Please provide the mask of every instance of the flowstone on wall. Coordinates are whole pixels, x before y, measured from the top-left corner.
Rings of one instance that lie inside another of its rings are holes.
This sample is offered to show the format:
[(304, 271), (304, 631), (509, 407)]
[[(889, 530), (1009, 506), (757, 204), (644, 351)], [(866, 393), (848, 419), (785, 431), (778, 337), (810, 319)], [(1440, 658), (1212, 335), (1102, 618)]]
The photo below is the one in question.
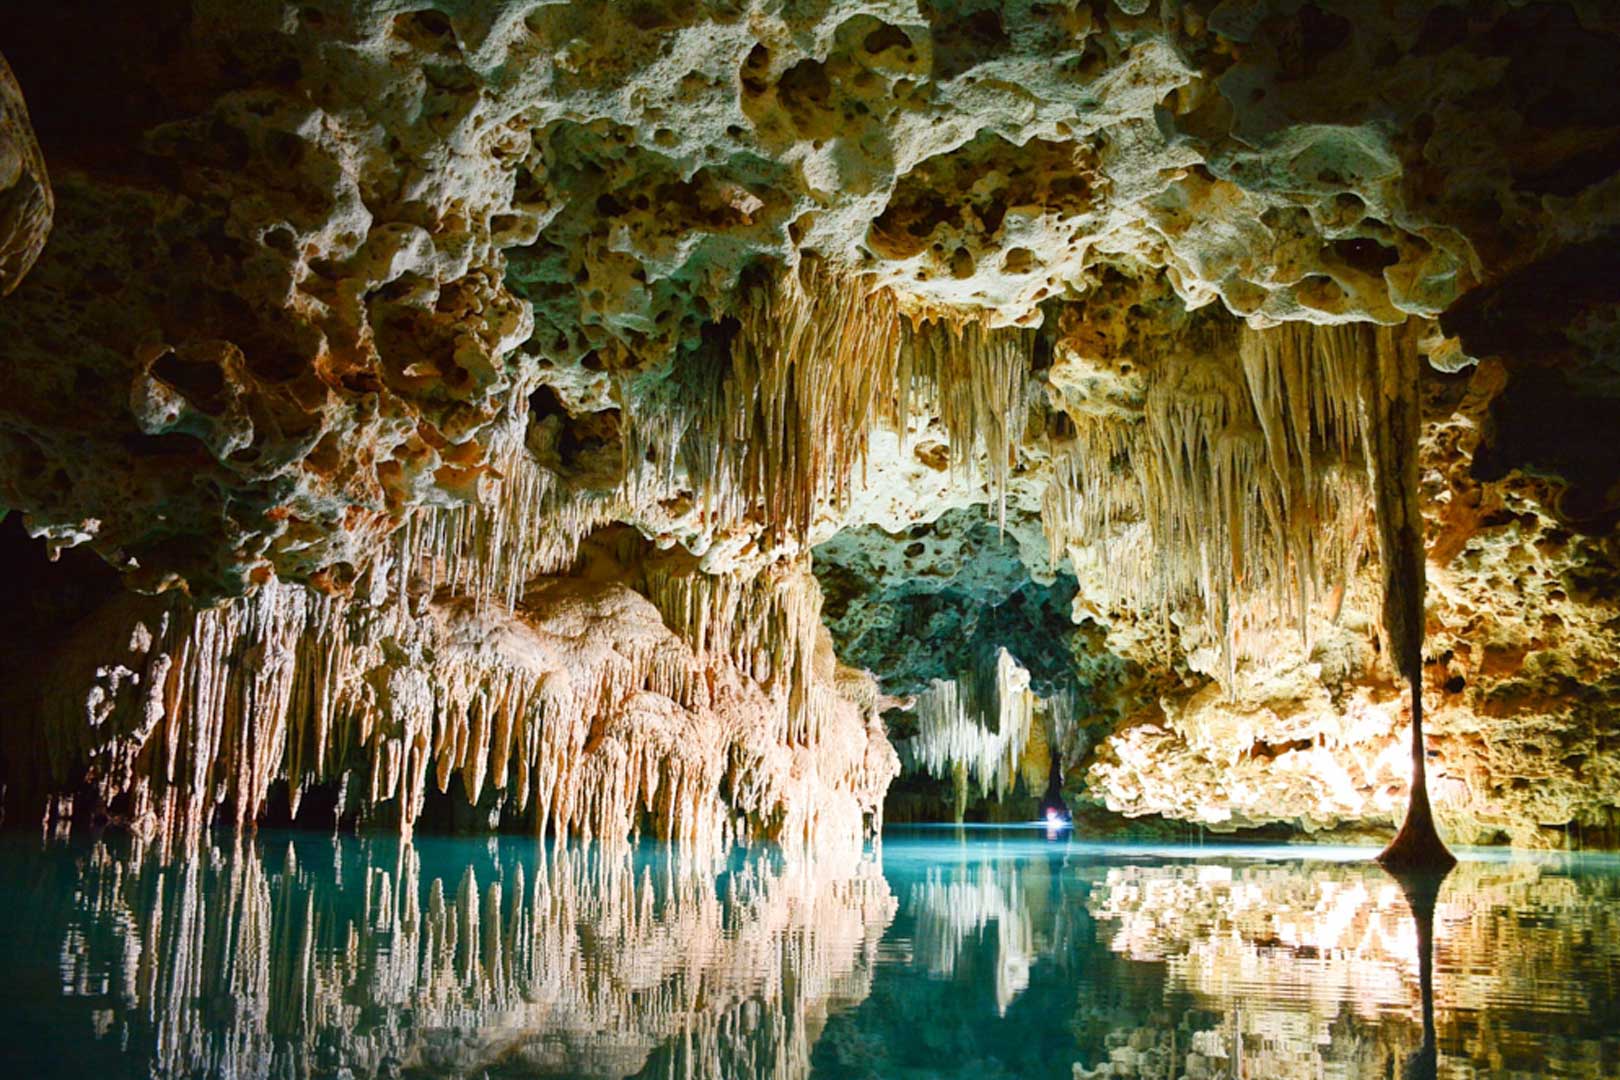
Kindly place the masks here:
[[(171, 788), (199, 819), (223, 798), (246, 823), (274, 785), (331, 781), (319, 753), (369, 753), (367, 798), (393, 791), (406, 824), (427, 777), (481, 805), (493, 776), (479, 725), (522, 712), (501, 679), (618, 670), (603, 654), (534, 661), (537, 588), (624, 588), (604, 636), (633, 670), (552, 728), (567, 801), (611, 732), (731, 731), (701, 694), (638, 668), (645, 637), (748, 698), (749, 725), (784, 761), (814, 747), (846, 758), (789, 777), (849, 794), (870, 821), (882, 753), (878, 685), (831, 655), (810, 549), (850, 528), (902, 533), (968, 507), (1010, 537), (1034, 582), (1072, 571), (1073, 720), (1048, 734), (1071, 798), (1121, 811), (1239, 825), (1386, 828), (1410, 793), (1391, 761), (1408, 727), (1394, 672), (1424, 684), (1437, 816), (1464, 837), (1541, 841), (1616, 804), (1601, 657), (1612, 655), (1613, 479), (1591, 439), (1529, 435), (1523, 419), (1553, 370), (1587, 426), (1613, 414), (1612, 236), (1620, 226), (1613, 13), (1604, 3), (1113, 2), (461, 4), (251, 0), (83, 22), (35, 4), (0, 14), (0, 37), (29, 105), (0, 78), (0, 393), (0, 500), (53, 552), (92, 550), (136, 592), (151, 645), (125, 665), (128, 621), (39, 646), (143, 681), (58, 687), (52, 785), (156, 815)], [(693, 763), (695, 822), (756, 816), (743, 833), (782, 825), (709, 763)], [(156, 701), (157, 657), (168, 680), (236, 703), (104, 723), (106, 699)], [(341, 637), (366, 658), (320, 694), (304, 656)], [(446, 667), (431, 707), (388, 688)], [(577, 820), (621, 833), (641, 819), (605, 803)], [(1422, 425), (1391, 443), (1388, 404), (1412, 417), (1422, 390)], [(97, 65), (95, 86), (58, 70), (67, 53)], [(1383, 370), (1407, 373), (1381, 407), (1368, 382)], [(991, 647), (941, 680), (1001, 667)], [(208, 742), (214, 730), (264, 735), (248, 749)], [(926, 716), (962, 716), (923, 684)]]

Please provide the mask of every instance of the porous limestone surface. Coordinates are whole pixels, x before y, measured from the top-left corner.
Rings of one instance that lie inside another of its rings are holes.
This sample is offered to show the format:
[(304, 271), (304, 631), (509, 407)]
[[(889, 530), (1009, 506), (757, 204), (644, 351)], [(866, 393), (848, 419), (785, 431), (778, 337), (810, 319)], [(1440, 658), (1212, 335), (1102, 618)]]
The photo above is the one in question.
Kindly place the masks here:
[(39, 256), (50, 228), (53, 205), (52, 195), (44, 160), (30, 123), (22, 93), (4, 57), (0, 54), (0, 296), (13, 291)]
[[(1446, 6), (1270, 3), (753, 2), (528, 4), (259, 0), (197, 9), (175, 27), (173, 74), (138, 87), (158, 100), (149, 129), (112, 132), (128, 150), (120, 168), (64, 138), (54, 256), (0, 314), (14, 357), (5, 377), (3, 502), (29, 513), (32, 530), (58, 544), (90, 542), (143, 588), (183, 582), (199, 595), (239, 594), (269, 572), (348, 588), (409, 508), (488, 498), (493, 425), (543, 381), (572, 413), (635, 410), (636, 389), (703, 329), (734, 313), (739, 278), (752, 266), (778, 275), (810, 255), (914, 304), (978, 312), (995, 324), (1040, 322), (1042, 301), (1087, 294), (1111, 271), (1161, 276), (1180, 300), (1266, 320), (1397, 320), (1438, 313), (1477, 281), (1526, 261), (1550, 242), (1594, 237), (1620, 213), (1616, 184), (1593, 165), (1610, 128), (1581, 82), (1616, 28), (1602, 4)], [(1537, 110), (1533, 79), (1588, 105)], [(44, 20), (16, 19), (22, 49)]]
[[(975, 511), (1005, 528), (1034, 582), (1072, 572), (1086, 761), (1070, 769), (1071, 793), (1123, 812), (1312, 828), (1391, 821), (1406, 797), (1393, 763), (1404, 721), (1380, 620), (1376, 456), (1356, 446), (1359, 357), (1428, 356), (1433, 386), (1471, 386), (1467, 401), (1429, 395), (1422, 493), (1430, 536), (1428, 680), (1439, 814), (1464, 836), (1550, 843), (1552, 826), (1605, 816), (1620, 796), (1611, 768), (1613, 495), (1601, 448), (1506, 434), (1545, 367), (1582, 395), (1615, 396), (1615, 299), (1600, 286), (1620, 221), (1614, 56), (1620, 21), (1604, 0), (1415, 5), (1343, 0), (934, 0), (487, 2), (480, 0), (245, 0), (83, 28), (42, 8), (3, 16), (20, 95), (0, 76), (0, 389), (0, 501), (53, 549), (87, 545), (141, 591), (182, 593), (188, 619), (250, 620), (255, 589), (298, 588), (360, 609), (517, 609), (532, 580), (574, 573), (581, 541), (617, 521), (718, 583), (677, 588), (655, 605), (700, 664), (712, 627), (704, 602), (752, 611), (732, 577), (797, 582), (808, 550), (852, 526), (900, 532)], [(801, 666), (779, 693), (802, 721), (822, 649), (800, 589), (729, 647), (740, 671), (759, 655)], [(67, 47), (106, 75), (88, 90), (48, 66)], [(1511, 333), (1541, 318), (1526, 296), (1560, 313), (1556, 333)]]
[[(1564, 846), (1589, 832), (1595, 843), (1610, 843), (1619, 788), (1613, 767), (1617, 689), (1609, 659), (1620, 646), (1613, 534), (1584, 534), (1552, 513), (1558, 499), (1548, 480), (1515, 472), (1497, 482), (1475, 479), (1472, 459), (1490, 428), (1490, 405), (1510, 388), (1508, 372), (1494, 360), (1459, 376), (1431, 378), (1422, 451), (1428, 581), (1425, 693), (1431, 794), (1442, 829), (1456, 842)], [(1208, 656), (1200, 668), (1197, 628), (1180, 630), (1181, 660), (1138, 613), (1107, 609), (1107, 584), (1082, 574), (1075, 618), (1083, 624), (1101, 623), (1103, 649), (1145, 665), (1157, 678), (1114, 681), (1119, 724), (1098, 744), (1076, 793), (1121, 813), (1179, 818), (1221, 830), (1283, 822), (1311, 831), (1339, 830), (1363, 837), (1398, 822), (1406, 802), (1409, 714), (1382, 653), (1369, 589), (1348, 588), (1336, 622), (1320, 628), (1308, 654), (1294, 634), (1274, 635), (1239, 664), (1235, 680), (1214, 679)]]
[(1043, 693), (1051, 693), (1055, 680), (1067, 685), (1074, 660), (1067, 643), (1071, 586), (1065, 574), (1049, 585), (1034, 581), (1012, 537), (998, 534), (979, 506), (947, 513), (932, 522), (915, 524), (897, 535), (875, 527), (847, 529), (813, 550), (814, 566), (824, 594), (824, 617), (845, 661), (883, 674), (884, 687), (893, 695), (920, 693), (932, 679), (952, 679), (971, 669), (977, 656), (1003, 646), (1039, 675)]

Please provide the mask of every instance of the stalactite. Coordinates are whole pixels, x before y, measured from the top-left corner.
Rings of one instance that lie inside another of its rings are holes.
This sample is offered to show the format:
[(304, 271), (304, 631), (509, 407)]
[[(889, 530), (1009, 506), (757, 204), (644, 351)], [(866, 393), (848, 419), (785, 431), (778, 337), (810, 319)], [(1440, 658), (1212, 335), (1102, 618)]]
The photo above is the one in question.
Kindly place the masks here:
[(1079, 763), (1088, 748), (1081, 727), (1083, 717), (1077, 692), (1071, 687), (1063, 687), (1043, 702), (1052, 751), (1057, 757), (1060, 767), (1065, 769)]
[(1197, 612), (1204, 635), (1221, 652), (1223, 677), (1230, 686), (1252, 634), (1282, 623), (1296, 627), (1308, 649), (1313, 610), (1351, 581), (1365, 551), (1370, 500), (1361, 463), (1364, 421), (1360, 406), (1361, 376), (1376, 351), (1373, 327), (1289, 324), (1273, 330), (1242, 329), (1235, 347), (1218, 341), (1201, 356), (1170, 355), (1153, 367), (1142, 413), (1133, 420), (1085, 415), (1075, 422), (1076, 436), (1059, 453), (1042, 512), (1050, 544), (1077, 559), (1102, 558), (1118, 595), (1131, 606), (1164, 612)]
[[(805, 538), (818, 514), (847, 504), (874, 428), (883, 423), (904, 432), (915, 406), (937, 411), (950, 439), (953, 468), (966, 479), (980, 467), (999, 518), (1004, 518), (1008, 475), (1027, 420), (1029, 332), (989, 329), (973, 318), (902, 314), (895, 296), (807, 262), (793, 273), (747, 288), (735, 328), (653, 385), (621, 383), (625, 471), (618, 491), (607, 496), (573, 493), (527, 452), (519, 396), (491, 438), (479, 496), (465, 505), (416, 509), (401, 529), (392, 559), (373, 566), (356, 591), (374, 609), (407, 600), (418, 615), (442, 592), (472, 598), (476, 610), (520, 608), (526, 583), (570, 565), (588, 532), (639, 507), (690, 488), (712, 529), (763, 522), (766, 538)], [(420, 812), (430, 778), (442, 792), (455, 774), (475, 804), (489, 782), (526, 808), (534, 795), (540, 828), (574, 828), (577, 804), (556, 793), (588, 782), (582, 829), (624, 832), (633, 800), (615, 777), (563, 776), (552, 762), (576, 755), (601, 701), (563, 702), (501, 672), (480, 672), (471, 687), (456, 673), (428, 684), (413, 674), (393, 673), (346, 711), (332, 706), (330, 690), (345, 678), (326, 669), (300, 683), (315, 730), (295, 730), (290, 755), (295, 807), (306, 782), (330, 777), (334, 722), (359, 731), (371, 801), (398, 800), (403, 828)], [(652, 559), (640, 573), (646, 593), (700, 657), (721, 657), (769, 690), (776, 742), (791, 746), (816, 747), (827, 715), (841, 706), (828, 672), (816, 671), (821, 597), (803, 557), (753, 571), (702, 573), (693, 559), (675, 555)], [(713, 787), (713, 767), (665, 786), (646, 781), (643, 811), (673, 810), (681, 784)], [(222, 793), (247, 821), (263, 806), (263, 791)], [(332, 664), (324, 640), (295, 671)], [(699, 833), (730, 835), (719, 813), (710, 813)], [(372, 698), (380, 699), (391, 726), (383, 733)], [(619, 771), (639, 776), (632, 753)], [(272, 739), (264, 761), (279, 759)]]
[(1456, 862), (1436, 831), (1426, 785), (1426, 752), (1423, 735), (1422, 655), (1425, 626), (1425, 542), (1418, 487), (1418, 448), (1421, 418), (1419, 360), (1411, 327), (1380, 330), (1374, 361), (1367, 366), (1362, 384), (1363, 436), (1368, 473), (1377, 508), (1378, 537), (1383, 585), (1383, 619), (1397, 672), (1408, 680), (1411, 703), (1412, 780), (1408, 811), (1400, 831), (1378, 858), (1390, 868), (1446, 871)]
[(956, 680), (934, 680), (916, 700), (917, 733), (901, 747), (919, 769), (941, 779), (951, 778), (959, 769), (985, 794), (1002, 800), (1014, 789), (1038, 716), (1048, 717), (1065, 708), (1072, 711), (1072, 699), (1042, 699), (1031, 690), (1029, 674), (1005, 648), (998, 649), (985, 671), (968, 673)]
[[(737, 524), (758, 513), (777, 536), (804, 536), (823, 505), (844, 506), (874, 426), (893, 415), (900, 318), (893, 295), (832, 274), (809, 261), (798, 270), (749, 288), (739, 306), (739, 326), (728, 342), (689, 356), (683, 370), (639, 393), (625, 386), (620, 395), (636, 400), (625, 426), (626, 488), (642, 497), (662, 497), (686, 482), (699, 497), (707, 520)], [(656, 463), (649, 480), (646, 462)]]
[[(1292, 621), (1308, 646), (1311, 622), (1320, 597), (1330, 597), (1325, 617), (1336, 618), (1369, 531), (1375, 532), (1382, 575), (1382, 618), (1398, 673), (1409, 681), (1412, 701), (1412, 794), (1406, 823), (1381, 858), (1392, 865), (1449, 866), (1452, 860), (1435, 831), (1426, 789), (1421, 688), (1425, 554), (1417, 472), (1420, 413), (1417, 327), (1287, 325), (1273, 330), (1241, 330), (1235, 361), (1220, 351), (1196, 360), (1172, 356), (1154, 370), (1142, 416), (1134, 425), (1093, 418), (1076, 423), (1076, 438), (1061, 455), (1042, 510), (1050, 543), (1077, 561), (1107, 556), (1122, 598), (1141, 607), (1156, 604), (1167, 612), (1201, 609), (1205, 631), (1224, 651), (1224, 680), (1232, 686), (1246, 630)], [(1152, 539), (1132, 559), (1115, 526), (1132, 527), (1140, 518)]]
[(772, 564), (759, 572), (704, 573), (696, 560), (679, 552), (650, 558), (642, 568), (648, 595), (670, 626), (689, 641), (700, 656), (715, 655), (724, 657), (755, 680), (784, 690), (788, 706), (778, 733), (781, 741), (804, 746), (817, 741), (819, 724), (812, 692), (817, 639), (822, 633), (820, 588), (809, 568), (808, 557)]
[(1030, 331), (989, 328), (976, 318), (932, 312), (904, 313), (894, 294), (807, 262), (796, 271), (750, 289), (741, 303), (735, 334), (692, 352), (676, 374), (641, 387), (622, 384), (620, 396), (635, 403), (625, 427), (626, 492), (630, 502), (669, 496), (686, 484), (697, 495), (706, 520), (724, 524), (763, 520), (775, 538), (804, 538), (819, 513), (844, 509), (866, 460), (871, 433), (882, 424), (904, 434), (915, 410), (936, 410), (950, 438), (953, 467), (966, 479), (982, 454), (990, 498), (1003, 518), (1008, 474), (1028, 417)]
[(901, 433), (912, 410), (921, 401), (937, 413), (949, 437), (952, 464), (959, 478), (967, 482), (982, 451), (985, 478), (1000, 528), (1005, 526), (1005, 506), (1010, 470), (1028, 421), (1028, 389), (1033, 333), (1014, 329), (992, 330), (980, 322), (939, 319), (909, 322), (901, 349)]
[[(82, 641), (53, 680), (45, 720), (54, 790), (87, 781), (103, 805), (166, 837), (195, 834), (225, 806), (238, 828), (260, 819), (275, 783), (285, 781), (293, 813), (310, 786), (359, 779), (365, 805), (391, 804), (402, 834), (410, 834), (431, 790), (447, 794), (456, 779), (467, 802), (496, 820), (528, 820), (537, 832), (621, 841), (647, 825), (662, 838), (702, 847), (723, 846), (770, 828), (785, 829), (784, 839), (858, 839), (897, 766), (869, 756), (868, 745), (888, 746), (870, 706), (841, 698), (831, 662), (816, 662), (812, 647), (793, 646), (794, 670), (763, 688), (731, 658), (734, 653), (758, 670), (757, 652), (785, 639), (780, 623), (819, 625), (819, 592), (784, 601), (787, 590), (761, 588), (751, 597), (758, 623), (750, 644), (701, 656), (666, 628), (652, 604), (622, 585), (543, 577), (535, 580), (510, 616), (474, 600), (442, 597), (416, 616), (397, 603), (378, 609), (272, 581), (246, 600), (199, 612), (175, 603), (143, 622), (110, 617), (111, 629)], [(828, 758), (826, 774), (804, 782), (792, 769), (796, 747), (820, 749), (822, 742), (851, 744), (854, 760)], [(125, 665), (106, 665), (107, 655), (127, 655)]]
[(385, 597), (390, 584), (397, 595), (433, 596), (440, 588), (477, 599), (480, 604), (498, 603), (509, 610), (518, 602), (526, 583), (536, 577), (564, 572), (576, 557), (581, 542), (589, 533), (626, 512), (626, 502), (616, 493), (607, 497), (569, 492), (554, 473), (540, 466), (529, 453), (523, 437), (523, 415), (514, 409), (513, 417), (495, 431), (489, 450), (485, 483), (479, 500), (451, 507), (425, 506), (413, 510), (396, 535), (393, 563), (396, 579), (391, 583), (386, 565), (376, 569), (375, 599)]

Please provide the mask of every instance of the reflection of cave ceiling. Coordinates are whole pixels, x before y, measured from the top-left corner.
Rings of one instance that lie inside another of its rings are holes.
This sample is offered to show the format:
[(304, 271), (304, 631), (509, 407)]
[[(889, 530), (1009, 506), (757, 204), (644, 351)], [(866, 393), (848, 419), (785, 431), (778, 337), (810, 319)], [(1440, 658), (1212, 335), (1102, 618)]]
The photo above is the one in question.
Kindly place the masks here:
[[(874, 716), (881, 700), (827, 656), (803, 582), (809, 548), (832, 539), (823, 585), (838, 579), (837, 544), (979, 518), (1007, 531), (996, 568), (966, 558), (973, 593), (1042, 594), (1059, 571), (1076, 582), (1064, 647), (1106, 737), (1068, 779), (1074, 792), (1121, 812), (1194, 816), (1219, 824), (1386, 825), (1404, 798), (1400, 709), (1384, 626), (1368, 423), (1355, 410), (1361, 358), (1424, 355), (1420, 490), (1429, 547), (1427, 675), (1442, 819), (1472, 837), (1543, 841), (1547, 824), (1606, 820), (1620, 793), (1612, 749), (1616, 476), (1607, 440), (1620, 396), (1613, 239), (1620, 223), (1620, 91), (1610, 73), (1620, 21), (1604, 1), (1451, 5), (1284, 0), (509, 4), (246, 0), (84, 20), (34, 4), (0, 13), (0, 41), (17, 79), (0, 79), (1, 501), (48, 545), (93, 550), (137, 590), (230, 604), (274, 580), (330, 597), (346, 633), (381, 658), (330, 693), (386, 720), (361, 742), (334, 749), (345, 768), (483, 774), (479, 711), (456, 713), (458, 736), (417, 754), (371, 611), (406, 602), (420, 613), (463, 597), (497, 623), (542, 575), (618, 576), (655, 605), (701, 666), (715, 619), (739, 621), (723, 663), (807, 734), (833, 698)], [(100, 690), (127, 746), (105, 752), (139, 773), (151, 729), (121, 683)], [(930, 673), (890, 646), (843, 657), (899, 694)], [(198, 664), (188, 613), (127, 666)], [(670, 561), (644, 573), (629, 540), (581, 542), (616, 522), (634, 527)], [(286, 780), (340, 737), (325, 727), (263, 775)], [(268, 614), (245, 619), (236, 649), (277, 649)], [(645, 685), (677, 725), (711, 705)], [(99, 735), (70, 734), (51, 765), (62, 778)], [(293, 712), (309, 670), (286, 667)], [(579, 753), (605, 724), (580, 713)]]

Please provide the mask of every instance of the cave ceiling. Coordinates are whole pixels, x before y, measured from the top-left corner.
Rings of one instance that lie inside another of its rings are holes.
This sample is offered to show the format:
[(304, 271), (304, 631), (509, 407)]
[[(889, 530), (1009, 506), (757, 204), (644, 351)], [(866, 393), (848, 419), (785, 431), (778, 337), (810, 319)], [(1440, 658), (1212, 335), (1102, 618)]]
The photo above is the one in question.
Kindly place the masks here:
[[(1123, 814), (1191, 817), (1217, 826), (1388, 827), (1405, 797), (1398, 647), (1391, 645), (1380, 414), (1358, 398), (1360, 356), (1420, 358), (1421, 435), (1408, 454), (1427, 552), (1425, 680), (1441, 819), (1466, 838), (1546, 842), (1548, 827), (1607, 816), (1620, 797), (1615, 428), (1620, 411), (1620, 82), (1612, 76), (1620, 14), (1608, 1), (1385, 4), (1354, 0), (802, 0), (631, 0), (619, 3), (201, 0), (86, 18), (48, 5), (12, 5), (0, 23), (0, 506), (53, 556), (104, 562), (129, 592), (96, 618), (131, 672), (180, 670), (214, 632), (314, 655), (342, 623), (357, 646), (321, 676), (364, 722), (335, 766), (324, 755), (349, 733), (294, 717), (312, 672), (292, 663), (275, 754), (235, 763), (227, 801), (251, 819), (275, 785), (364, 772), (377, 799), (424, 788), (516, 791), (515, 719), (464, 696), (426, 705), (462, 735), (412, 742), (402, 671), (520, 669), (535, 695), (555, 670), (592, 670), (618, 690), (570, 712), (575, 754), (703, 718), (716, 747), (689, 768), (710, 793), (732, 746), (753, 695), (783, 711), (783, 746), (822, 747), (818, 716), (855, 740), (832, 785), (869, 813), (893, 769), (879, 714), (903, 704), (943, 717), (933, 686), (1022, 648), (1023, 676), (983, 676), (1021, 698), (1074, 798)], [(88, 694), (118, 720), (53, 742), (57, 774), (88, 755), (109, 799), (150, 771), (152, 699), (106, 677), (87, 629), (64, 648), (70, 729)], [(782, 758), (749, 810), (780, 823), (799, 767)], [(672, 827), (726, 832), (725, 810), (694, 793), (703, 814)], [(583, 644), (604, 625), (632, 642), (616, 660)], [(176, 782), (175, 748), (142, 813)], [(578, 810), (619, 828), (627, 811)]]

